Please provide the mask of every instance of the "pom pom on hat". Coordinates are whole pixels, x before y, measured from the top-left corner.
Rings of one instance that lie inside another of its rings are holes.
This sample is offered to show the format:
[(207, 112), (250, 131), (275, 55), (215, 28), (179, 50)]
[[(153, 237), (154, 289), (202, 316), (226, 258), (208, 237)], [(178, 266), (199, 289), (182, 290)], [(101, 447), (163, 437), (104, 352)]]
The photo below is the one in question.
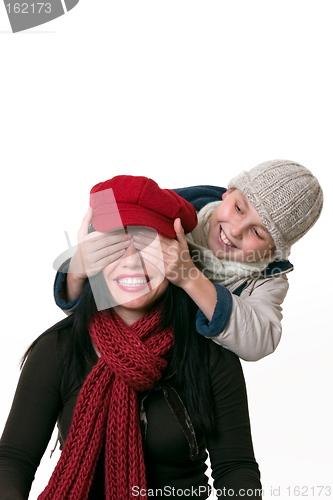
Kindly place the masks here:
[(197, 216), (193, 205), (182, 198), (173, 191), (168, 189), (161, 189), (156, 182), (149, 178), (141, 176), (120, 175), (94, 186), (90, 193), (90, 204), (94, 212), (92, 223), (95, 230), (105, 232), (124, 226), (144, 226), (152, 228), (162, 235), (171, 238), (177, 237), (173, 226), (175, 218), (180, 218), (185, 233), (191, 232), (197, 224)]
[(236, 188), (242, 191), (258, 212), (262, 222), (271, 235), (276, 245), (276, 258), (286, 259), (290, 253), (291, 246), (301, 238), (315, 223), (319, 217), (323, 206), (323, 193), (319, 182), (308, 169), (297, 163), (286, 160), (272, 160), (261, 164), (248, 171), (244, 171), (230, 181), (228, 188)]

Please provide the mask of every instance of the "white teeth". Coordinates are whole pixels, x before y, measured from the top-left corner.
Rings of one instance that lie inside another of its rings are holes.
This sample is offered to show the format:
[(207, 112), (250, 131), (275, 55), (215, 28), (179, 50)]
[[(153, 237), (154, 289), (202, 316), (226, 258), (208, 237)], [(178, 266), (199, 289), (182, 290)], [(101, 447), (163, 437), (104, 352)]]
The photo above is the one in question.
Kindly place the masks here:
[(138, 278), (132, 277), (134, 278), (128, 278), (118, 279), (117, 282), (122, 285), (125, 286), (129, 286), (133, 287), (146, 285), (147, 283), (147, 279), (143, 278)]
[(221, 230), (221, 234), (220, 232), (221, 239), (225, 244), (231, 247), (236, 248), (235, 245), (234, 246), (226, 236), (222, 228)]

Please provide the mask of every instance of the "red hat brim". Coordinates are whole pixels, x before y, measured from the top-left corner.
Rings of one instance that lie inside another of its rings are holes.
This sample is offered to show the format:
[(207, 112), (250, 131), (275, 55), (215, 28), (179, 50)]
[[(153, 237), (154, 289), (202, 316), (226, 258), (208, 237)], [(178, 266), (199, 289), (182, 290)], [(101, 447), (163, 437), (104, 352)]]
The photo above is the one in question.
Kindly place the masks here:
[(95, 230), (102, 232), (106, 232), (114, 230), (123, 226), (144, 226), (154, 229), (161, 235), (171, 239), (175, 238), (176, 234), (169, 218), (157, 214), (150, 210), (136, 206), (127, 205), (123, 203), (118, 203), (117, 206), (118, 210), (114, 210), (114, 205), (109, 205), (109, 210), (107, 210), (108, 205), (104, 205), (102, 214), (98, 209), (94, 212), (94, 215), (92, 223)]

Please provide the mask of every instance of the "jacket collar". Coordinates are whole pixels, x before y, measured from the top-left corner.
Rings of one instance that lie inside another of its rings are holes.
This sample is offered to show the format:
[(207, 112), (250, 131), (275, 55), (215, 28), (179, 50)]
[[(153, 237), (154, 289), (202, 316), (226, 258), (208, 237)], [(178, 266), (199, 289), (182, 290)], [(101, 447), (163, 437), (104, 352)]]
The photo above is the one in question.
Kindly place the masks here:
[(278, 260), (276, 259), (267, 266), (261, 273), (257, 278), (243, 278), (227, 286), (230, 292), (236, 295), (240, 295), (242, 291), (251, 281), (255, 280), (261, 276), (261, 278), (274, 278), (285, 274), (289, 272), (293, 271), (294, 267), (288, 260)]
[(265, 277), (273, 276), (275, 277), (278, 275), (287, 273), (293, 270), (294, 266), (287, 260), (280, 260), (276, 259), (267, 266), (262, 272), (262, 276)]

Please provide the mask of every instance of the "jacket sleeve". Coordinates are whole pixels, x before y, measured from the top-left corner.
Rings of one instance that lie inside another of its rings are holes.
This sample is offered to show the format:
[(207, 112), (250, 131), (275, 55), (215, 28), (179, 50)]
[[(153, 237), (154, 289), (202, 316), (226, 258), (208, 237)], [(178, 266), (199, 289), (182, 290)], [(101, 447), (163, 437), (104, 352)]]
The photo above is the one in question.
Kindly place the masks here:
[(210, 338), (216, 343), (234, 352), (241, 358), (248, 361), (256, 361), (274, 352), (280, 340), (282, 331), (281, 323), (282, 317), (282, 303), (288, 290), (288, 277), (284, 274), (276, 277), (262, 278), (250, 283), (241, 293), (239, 297), (232, 294), (223, 286), (222, 292), (217, 294), (218, 299), (212, 320), (208, 321), (201, 311), (198, 311), (196, 325), (199, 333)]
[(69, 316), (75, 309), (79, 301), (79, 296), (74, 300), (70, 302), (66, 302), (65, 300), (61, 298), (61, 290), (63, 285), (67, 278), (67, 274), (69, 266), (70, 260), (69, 258), (60, 268), (56, 275), (54, 285), (54, 298), (57, 306), (61, 308)]
[(29, 356), (22, 371), (11, 409), (0, 443), (0, 500), (26, 500), (29, 494), (34, 475), (51, 437), (61, 405), (59, 365), (55, 354), (57, 350), (57, 340), (56, 333), (47, 335), (39, 341)]
[(222, 201), (222, 196), (226, 189), (222, 187), (207, 185), (200, 185), (196, 186), (173, 189), (173, 191), (190, 203), (195, 207), (196, 211), (198, 211), (206, 205), (211, 202), (218, 201)]
[(258, 500), (262, 498), (261, 490), (260, 473), (254, 454), (251, 433), (245, 384), (243, 373), (238, 357), (229, 351), (215, 347), (215, 362), (210, 371), (211, 382), (215, 407), (215, 427), (213, 432), (206, 437), (215, 489), (219, 499), (234, 498), (254, 499)]

